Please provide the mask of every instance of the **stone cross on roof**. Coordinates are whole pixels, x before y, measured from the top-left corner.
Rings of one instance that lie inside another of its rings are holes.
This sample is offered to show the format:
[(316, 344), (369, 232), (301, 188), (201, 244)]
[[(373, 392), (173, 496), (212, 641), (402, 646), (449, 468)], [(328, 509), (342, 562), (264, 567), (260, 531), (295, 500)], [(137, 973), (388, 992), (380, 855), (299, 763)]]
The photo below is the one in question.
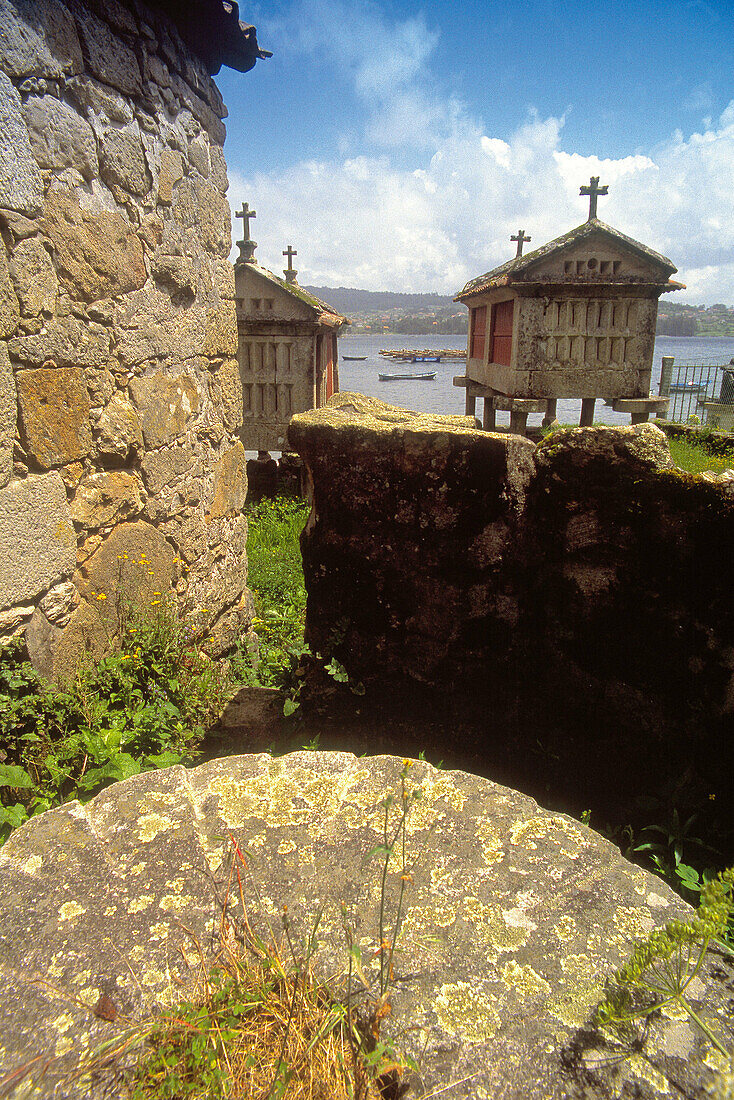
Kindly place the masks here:
[(242, 209), (235, 214), (236, 217), (242, 219), (244, 228), (244, 237), (242, 241), (238, 241), (237, 244), (240, 251), (238, 262), (242, 262), (255, 263), (254, 252), (257, 246), (256, 242), (250, 238), (250, 219), (257, 216), (255, 211), (249, 209), (249, 203), (243, 203)]
[(297, 272), (292, 265), (292, 260), (293, 256), (297, 255), (297, 250), (294, 250), (290, 244), (289, 244), (286, 250), (284, 250), (282, 254), (288, 258), (288, 268), (283, 270), (287, 282), (291, 283), (296, 281)]
[(517, 242), (517, 248), (516, 257), (522, 257), (523, 245), (525, 241), (530, 242), (532, 238), (526, 235), (524, 229), (519, 229), (517, 235), (511, 235), (510, 240), (513, 242)]
[(608, 192), (608, 185), (599, 186), (599, 177), (591, 176), (589, 185), (582, 185), (580, 189), (580, 196), (588, 195), (590, 200), (589, 221), (597, 217), (597, 200), (599, 195), (606, 195)]

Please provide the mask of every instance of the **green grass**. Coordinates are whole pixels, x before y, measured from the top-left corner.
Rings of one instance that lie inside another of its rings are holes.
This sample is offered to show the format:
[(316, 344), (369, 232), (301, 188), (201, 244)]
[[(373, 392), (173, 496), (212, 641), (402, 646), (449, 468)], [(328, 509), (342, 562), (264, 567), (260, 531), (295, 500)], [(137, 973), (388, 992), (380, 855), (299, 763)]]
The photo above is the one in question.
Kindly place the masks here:
[(703, 445), (684, 438), (672, 438), (668, 440), (672, 459), (676, 466), (690, 473), (701, 473), (707, 471), (719, 473), (725, 470), (734, 468), (734, 451), (726, 455), (713, 454)]
[(242, 649), (232, 663), (233, 674), (243, 682), (284, 689), (290, 695), (289, 714), (294, 710), (300, 684), (299, 673), (300, 662), (310, 652), (304, 642), (306, 596), (299, 542), (299, 537), (308, 516), (309, 507), (304, 501), (280, 497), (259, 502), (248, 509), (248, 585), (255, 599), (255, 617), (252, 624), (258, 639), (257, 654)]

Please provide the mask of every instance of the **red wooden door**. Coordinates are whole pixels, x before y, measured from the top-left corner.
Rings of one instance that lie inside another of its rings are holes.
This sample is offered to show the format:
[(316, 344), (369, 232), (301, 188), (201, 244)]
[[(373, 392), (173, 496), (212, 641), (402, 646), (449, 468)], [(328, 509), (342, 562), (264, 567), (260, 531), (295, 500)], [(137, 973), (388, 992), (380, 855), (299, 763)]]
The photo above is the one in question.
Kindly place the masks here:
[(502, 365), (511, 366), (513, 320), (514, 316), (514, 300), (496, 303), (492, 308), (492, 321), (491, 334), (490, 361)]
[(325, 337), (326, 351), (326, 375), (325, 404), (334, 393), (334, 341), (330, 334)]
[(483, 360), (485, 348), (486, 324), (486, 320), (487, 306), (482, 306), (471, 309), (471, 319), (470, 358), (478, 358)]

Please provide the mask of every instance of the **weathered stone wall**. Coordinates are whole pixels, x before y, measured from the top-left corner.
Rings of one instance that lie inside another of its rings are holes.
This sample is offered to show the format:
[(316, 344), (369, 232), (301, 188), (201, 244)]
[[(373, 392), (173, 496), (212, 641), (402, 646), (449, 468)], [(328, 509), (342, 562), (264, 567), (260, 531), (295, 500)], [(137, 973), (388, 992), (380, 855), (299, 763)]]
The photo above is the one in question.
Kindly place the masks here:
[(516, 751), (523, 752), (555, 722), (561, 778), (571, 786), (593, 775), (602, 794), (614, 773), (651, 790), (653, 775), (682, 775), (690, 765), (712, 793), (727, 787), (734, 742), (734, 611), (731, 570), (734, 557), (734, 477), (687, 475), (673, 468), (665, 438), (656, 426), (581, 429), (554, 434), (537, 447), (515, 436), (485, 433), (460, 418), (419, 417), (358, 395), (341, 394), (328, 408), (297, 416), (291, 424), (290, 442), (307, 463), (313, 485), (313, 512), (302, 541), (308, 595), (307, 636), (316, 650), (338, 656), (352, 676), (385, 697), (392, 685), (420, 684), (458, 699), (484, 697), (489, 739), (500, 729), (517, 731)]
[(245, 459), (238, 433), (242, 419), (230, 233), (222, 99), (201, 61), (185, 47), (170, 19), (137, 0), (0, 0), (0, 361), (0, 639), (25, 630), (33, 660), (47, 673), (69, 673), (82, 649), (106, 645), (120, 593), (142, 599), (174, 595), (224, 645), (249, 614), (245, 596)]

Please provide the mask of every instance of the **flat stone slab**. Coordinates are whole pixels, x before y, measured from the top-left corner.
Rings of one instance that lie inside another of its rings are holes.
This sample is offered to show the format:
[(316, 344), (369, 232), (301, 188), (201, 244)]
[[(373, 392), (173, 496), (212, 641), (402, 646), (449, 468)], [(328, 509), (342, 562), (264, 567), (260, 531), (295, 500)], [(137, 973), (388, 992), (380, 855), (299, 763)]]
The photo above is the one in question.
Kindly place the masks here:
[[(716, 1062), (685, 1020), (668, 1016), (652, 1022), (644, 1051), (625, 1058), (612, 1046), (598, 1048), (582, 1030), (601, 994), (605, 976), (628, 958), (633, 938), (691, 910), (657, 878), (633, 866), (607, 841), (572, 818), (543, 810), (530, 798), (477, 776), (392, 757), (355, 758), (352, 754), (301, 751), (278, 759), (262, 754), (215, 760), (190, 771), (179, 766), (112, 785), (83, 807), (77, 801), (39, 816), (14, 833), (0, 853), (0, 1081), (34, 1058), (58, 1057), (35, 1087), (27, 1077), (16, 1096), (101, 1097), (105, 1082), (63, 1080), (76, 1054), (113, 1035), (123, 1025), (95, 1018), (92, 1010), (103, 992), (128, 1019), (144, 1019), (156, 1005), (174, 1003), (191, 979), (184, 953), (196, 960), (187, 928), (209, 952), (221, 915), (220, 902), (228, 886), (232, 837), (246, 855), (250, 874), (242, 879), (251, 923), (261, 931), (279, 926), (282, 907), (287, 904), (294, 937), (304, 945), (321, 909), (319, 968), (330, 975), (347, 968), (341, 905), (345, 903), (366, 960), (379, 941), (381, 859), (368, 855), (381, 842), (385, 799), (392, 794), (391, 831), (402, 803), (401, 771), (409, 792), (421, 789), (407, 816), (406, 847), (409, 870), (387, 1028), (400, 1049), (415, 1057), (421, 1072), (408, 1096), (443, 1091), (447, 1097), (558, 1100), (567, 1097), (672, 1097), (704, 1095)], [(698, 1009), (730, 1046), (732, 1023), (724, 1011), (732, 969), (723, 957), (713, 956), (690, 993)], [(393, 857), (388, 868), (385, 902), (386, 928), (391, 931), (400, 889), (401, 863)], [(123, 1085), (107, 1080), (107, 1095), (125, 1096)], [(375, 961), (366, 968), (374, 983)]]

